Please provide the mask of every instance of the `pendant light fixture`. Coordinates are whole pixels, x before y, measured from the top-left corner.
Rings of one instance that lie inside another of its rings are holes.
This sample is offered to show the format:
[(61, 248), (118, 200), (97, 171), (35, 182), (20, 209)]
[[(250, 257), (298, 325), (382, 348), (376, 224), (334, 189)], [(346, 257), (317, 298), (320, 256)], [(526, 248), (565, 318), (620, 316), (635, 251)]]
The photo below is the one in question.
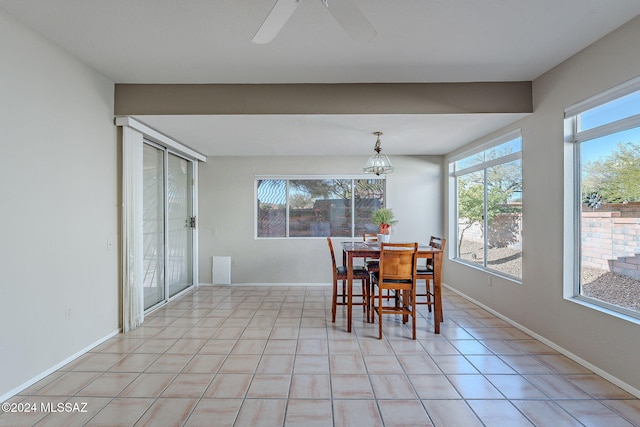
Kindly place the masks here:
[(374, 148), (375, 154), (370, 157), (367, 163), (363, 169), (364, 173), (373, 173), (377, 175), (387, 174), (393, 172), (394, 169), (389, 159), (385, 154), (381, 154), (381, 145), (380, 136), (384, 134), (381, 132), (373, 132), (373, 134), (377, 136), (377, 139)]

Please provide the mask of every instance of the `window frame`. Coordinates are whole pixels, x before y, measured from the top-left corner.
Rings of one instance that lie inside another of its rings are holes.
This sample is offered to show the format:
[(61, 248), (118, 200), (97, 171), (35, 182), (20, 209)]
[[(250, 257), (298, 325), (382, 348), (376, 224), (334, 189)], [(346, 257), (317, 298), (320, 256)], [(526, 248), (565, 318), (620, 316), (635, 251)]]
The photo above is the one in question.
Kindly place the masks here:
[(565, 166), (564, 183), (565, 198), (564, 203), (564, 229), (563, 274), (563, 298), (568, 300), (604, 313), (639, 324), (640, 316), (638, 312), (581, 294), (582, 232), (581, 220), (582, 204), (582, 184), (581, 144), (599, 138), (632, 129), (640, 128), (640, 113), (593, 127), (583, 131), (580, 130), (580, 114), (599, 107), (633, 93), (640, 91), (640, 77), (636, 77), (566, 108), (564, 112), (564, 162)]
[[(290, 236), (289, 223), (290, 210), (289, 195), (289, 181), (300, 180), (351, 180), (353, 186), (353, 181), (358, 180), (381, 180), (383, 183), (383, 207), (386, 207), (387, 193), (387, 187), (386, 176), (379, 176), (373, 177), (369, 174), (313, 174), (309, 175), (256, 175), (253, 182), (254, 194), (253, 219), (254, 233), (254, 240), (285, 240), (326, 239), (326, 236)], [(258, 236), (258, 187), (257, 183), (261, 180), (278, 180), (285, 181), (286, 191), (285, 199), (286, 207), (286, 219), (285, 236)], [(361, 237), (355, 235), (355, 209), (351, 209), (351, 236), (329, 236), (333, 238), (348, 239), (354, 240)], [(352, 191), (352, 202), (356, 191)]]
[[(450, 209), (453, 214), (451, 218), (453, 225), (450, 240), (456, 244), (450, 246), (450, 260), (480, 270), (494, 276), (500, 277), (518, 284), (522, 284), (522, 278), (491, 268), (487, 266), (487, 237), (485, 232), (483, 246), (484, 256), (483, 265), (470, 262), (459, 257), (458, 248), (459, 231), (458, 202), (458, 177), (481, 171), (483, 175), (484, 207), (485, 211), (483, 228), (486, 230), (488, 226), (488, 219), (486, 214), (487, 204), (487, 192), (486, 177), (487, 169), (498, 165), (505, 164), (518, 160), (520, 161), (521, 178), (522, 176), (523, 162), (522, 149), (524, 141), (519, 127), (468, 150), (452, 156), (449, 160), (449, 173), (452, 186), (452, 193)], [(502, 157), (489, 160), (460, 169), (456, 169), (456, 162), (484, 152), (520, 138), (520, 150)], [(523, 250), (521, 248), (521, 257)]]

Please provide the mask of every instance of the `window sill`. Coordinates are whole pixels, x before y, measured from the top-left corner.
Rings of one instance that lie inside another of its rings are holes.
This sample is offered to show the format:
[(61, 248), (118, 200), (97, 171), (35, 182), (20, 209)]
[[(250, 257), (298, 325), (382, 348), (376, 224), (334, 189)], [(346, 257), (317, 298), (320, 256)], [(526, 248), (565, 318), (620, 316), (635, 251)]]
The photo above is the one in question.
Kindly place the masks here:
[(563, 299), (594, 310), (629, 322), (640, 326), (640, 314), (627, 314), (623, 312), (616, 309), (605, 306), (606, 303), (600, 303), (593, 299), (581, 296), (574, 296), (570, 297), (566, 297)]
[(492, 277), (496, 277), (501, 279), (518, 285), (522, 285), (522, 279), (502, 273), (496, 270), (491, 269), (456, 258), (452, 258), (450, 261), (463, 265), (482, 272), (486, 273)]

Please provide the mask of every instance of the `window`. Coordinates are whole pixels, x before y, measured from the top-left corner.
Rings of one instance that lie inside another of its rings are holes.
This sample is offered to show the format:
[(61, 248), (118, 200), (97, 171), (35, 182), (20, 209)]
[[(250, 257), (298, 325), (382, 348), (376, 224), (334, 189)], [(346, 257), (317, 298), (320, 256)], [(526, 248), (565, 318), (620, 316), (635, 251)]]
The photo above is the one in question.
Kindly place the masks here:
[(521, 156), (522, 140), (519, 131), (504, 136), (484, 146), (483, 150), (459, 157), (449, 165), (455, 182), (456, 193), (455, 202), (457, 244), (455, 248), (455, 258), (460, 261), (518, 279), (522, 278), (522, 177)]
[(256, 178), (256, 234), (258, 238), (277, 238), (342, 237), (353, 238), (367, 232), (376, 232), (376, 228), (370, 221), (372, 211), (384, 206), (385, 184), (384, 179), (337, 177), (318, 178), (314, 177), (279, 178), (274, 177)]
[(573, 297), (619, 313), (640, 318), (640, 295), (637, 291), (640, 287), (640, 79), (636, 79), (567, 109), (565, 115), (568, 134), (567, 143), (571, 145), (573, 172), (569, 178), (573, 194), (573, 227), (570, 264), (565, 257), (565, 266), (574, 265), (570, 273)]

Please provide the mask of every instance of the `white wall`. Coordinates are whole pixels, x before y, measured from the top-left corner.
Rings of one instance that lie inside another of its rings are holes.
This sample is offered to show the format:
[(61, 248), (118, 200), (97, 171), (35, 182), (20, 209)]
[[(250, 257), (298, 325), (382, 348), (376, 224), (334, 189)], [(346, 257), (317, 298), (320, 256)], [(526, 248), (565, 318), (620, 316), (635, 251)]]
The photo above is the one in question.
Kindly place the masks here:
[[(326, 239), (254, 239), (254, 183), (256, 175), (339, 174), (360, 174), (367, 157), (209, 157), (206, 163), (199, 165), (199, 243), (200, 283), (211, 283), (211, 255), (230, 256), (238, 263), (232, 266), (232, 283), (331, 283), (330, 261)], [(399, 222), (396, 228), (395, 240), (427, 241), (431, 234), (442, 234), (442, 158), (438, 156), (390, 156), (396, 171), (387, 176), (387, 206), (393, 208)]]
[[(573, 232), (563, 229), (563, 112), (564, 108), (636, 76), (640, 75), (640, 57), (637, 53), (640, 36), (640, 17), (632, 21), (534, 81), (534, 114), (503, 131), (521, 127), (523, 135), (523, 165), (524, 205), (523, 234), (523, 285), (496, 278), (492, 287), (488, 286), (485, 273), (451, 261), (446, 262), (443, 271), (445, 283), (509, 318), (635, 389), (640, 391), (640, 372), (637, 361), (640, 350), (640, 325), (608, 315), (563, 299), (563, 233)], [(447, 234), (453, 230), (453, 223), (446, 222)]]
[[(0, 349), (0, 398), (114, 331), (118, 329), (117, 186), (117, 165), (116, 132), (113, 123), (113, 83), (21, 25), (0, 10), (0, 198), (0, 323), (2, 330)], [(66, 320), (66, 309), (70, 309), (71, 318)], [(112, 242), (111, 250), (107, 250), (107, 241)]]

